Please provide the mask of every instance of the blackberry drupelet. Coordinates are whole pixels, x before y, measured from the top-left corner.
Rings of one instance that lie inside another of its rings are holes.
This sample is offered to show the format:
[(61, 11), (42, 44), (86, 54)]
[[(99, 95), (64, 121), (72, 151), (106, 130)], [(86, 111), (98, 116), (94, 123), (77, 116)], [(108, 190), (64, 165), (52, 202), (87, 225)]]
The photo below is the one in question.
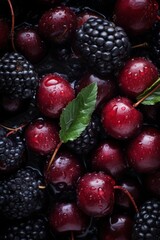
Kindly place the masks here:
[(148, 200), (150, 201), (146, 201), (142, 206), (139, 212), (136, 216), (135, 221), (135, 225), (134, 223), (132, 238), (135, 240), (145, 240), (143, 239), (152, 240), (159, 240), (160, 238), (160, 201), (156, 200)]
[(44, 240), (49, 239), (49, 233), (47, 220), (43, 216), (37, 217), (38, 216), (31, 218), (24, 221), (19, 222), (12, 224), (14, 225), (9, 225), (9, 226), (5, 232), (5, 233), (2, 238), (2, 240), (13, 240), (17, 239), (30, 240)]
[(22, 219), (22, 218), (30, 216), (31, 214), (36, 212), (40, 210), (43, 206), (45, 201), (45, 190), (39, 189), (39, 185), (43, 185), (43, 180), (38, 171), (35, 170), (31, 168), (23, 168), (25, 169), (21, 169), (10, 177), (0, 181), (0, 211), (2, 211), (3, 215), (8, 218), (11, 219)]
[(154, 25), (151, 32), (152, 32), (150, 39), (150, 56), (152, 60), (157, 66), (158, 67), (160, 67), (160, 23), (158, 20)]
[(110, 73), (116, 72), (122, 67), (125, 60), (128, 57), (130, 49), (130, 44), (128, 38), (126, 34), (122, 28), (117, 26), (112, 22), (105, 19), (97, 18), (91, 18), (87, 20), (77, 32), (76, 35), (76, 46), (81, 55), (91, 69), (102, 76), (104, 76)]
[(73, 141), (69, 141), (66, 145), (72, 150), (76, 153), (79, 154), (86, 154), (90, 152), (94, 147), (97, 143), (99, 134), (100, 132), (100, 121), (98, 117), (94, 115), (93, 115), (91, 120), (89, 124), (79, 137), (75, 140)]
[(25, 147), (24, 142), (22, 139), (21, 135), (17, 133), (9, 135), (8, 137), (6, 136), (7, 134), (6, 130), (0, 127), (0, 173), (10, 173), (18, 169), (24, 161), (25, 159)]
[(14, 52), (16, 53), (6, 53), (0, 60), (0, 88), (4, 94), (12, 98), (16, 98), (23, 99), (32, 98), (35, 93), (36, 89), (38, 85), (38, 76), (34, 69), (33, 65), (31, 65), (21, 54)]

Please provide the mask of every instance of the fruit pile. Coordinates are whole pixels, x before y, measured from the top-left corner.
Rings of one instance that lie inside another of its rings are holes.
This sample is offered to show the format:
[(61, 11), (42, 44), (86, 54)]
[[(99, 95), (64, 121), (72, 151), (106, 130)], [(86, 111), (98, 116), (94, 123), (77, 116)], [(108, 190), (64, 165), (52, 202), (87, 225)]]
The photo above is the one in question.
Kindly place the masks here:
[(0, 9), (0, 223), (0, 240), (132, 240), (160, 240), (160, 79), (159, 75), (160, 65), (160, 3), (155, 0), (81, 0), (77, 1), (71, 0), (0, 0)]

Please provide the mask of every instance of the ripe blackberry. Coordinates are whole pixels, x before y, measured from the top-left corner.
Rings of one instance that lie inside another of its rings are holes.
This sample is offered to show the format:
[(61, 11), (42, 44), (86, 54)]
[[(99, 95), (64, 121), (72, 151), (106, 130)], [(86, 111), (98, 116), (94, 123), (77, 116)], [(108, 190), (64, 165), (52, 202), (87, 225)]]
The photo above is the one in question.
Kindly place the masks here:
[(160, 238), (160, 201), (156, 200), (149, 200), (144, 203), (141, 208), (135, 219), (135, 223), (133, 227), (133, 237), (131, 237), (135, 240), (145, 240), (143, 239), (152, 240), (159, 240)]
[(122, 28), (117, 26), (112, 22), (105, 19), (97, 18), (91, 18), (87, 20), (77, 32), (76, 37), (76, 46), (82, 56), (86, 61), (89, 67), (98, 74), (104, 76), (110, 73), (117, 72), (118, 69), (122, 67), (124, 60), (128, 57), (130, 48), (130, 44), (128, 38), (126, 34)]
[(38, 85), (38, 77), (36, 72), (35, 71), (33, 66), (20, 54), (15, 52), (16, 53), (6, 53), (0, 60), (0, 89), (7, 95), (12, 98), (16, 98), (23, 99), (31, 98), (35, 93), (35, 91)]
[(39, 173), (35, 170), (30, 168), (23, 168), (25, 169), (21, 169), (13, 175), (1, 181), (0, 182), (0, 209), (5, 217), (12, 219), (21, 219), (29, 216), (33, 213), (38, 211), (38, 210), (42, 209), (45, 198), (45, 190), (39, 189), (39, 186), (43, 184), (42, 178)]
[(7, 131), (2, 128), (0, 128), (0, 173), (9, 173), (13, 171), (18, 169), (24, 161), (25, 157), (24, 159), (25, 148), (24, 143), (20, 135), (16, 133), (17, 134), (12, 134), (7, 137)]
[(14, 224), (9, 226), (6, 231), (2, 238), (2, 240), (13, 240), (17, 239), (30, 240), (44, 240), (48, 239), (49, 234), (47, 222), (45, 218), (45, 217), (40, 216), (36, 217), (38, 216), (31, 218), (21, 222), (14, 223)]
[(76, 153), (78, 154), (82, 154), (82, 153), (86, 154), (90, 152), (94, 147), (97, 144), (99, 132), (100, 132), (100, 121), (98, 117), (94, 115), (93, 116), (89, 124), (79, 137), (75, 140), (73, 141), (69, 141), (67, 144), (68, 147)]
[(160, 67), (160, 23), (159, 21), (155, 23), (153, 27), (151, 32), (150, 45), (150, 56), (152, 60), (157, 66), (158, 67)]

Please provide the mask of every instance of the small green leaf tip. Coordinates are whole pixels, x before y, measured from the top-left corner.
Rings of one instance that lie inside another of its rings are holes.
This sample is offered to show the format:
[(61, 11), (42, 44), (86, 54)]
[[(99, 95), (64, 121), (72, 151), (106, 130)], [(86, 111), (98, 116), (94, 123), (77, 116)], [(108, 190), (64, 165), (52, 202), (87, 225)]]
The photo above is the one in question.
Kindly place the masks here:
[(81, 90), (75, 99), (72, 100), (63, 110), (60, 117), (60, 128), (61, 126), (60, 134), (60, 138), (63, 143), (65, 143), (69, 141), (72, 141), (79, 137), (81, 134), (85, 129), (89, 123), (91, 119), (91, 116), (96, 107), (96, 103), (98, 88), (96, 83), (92, 83), (86, 87)]

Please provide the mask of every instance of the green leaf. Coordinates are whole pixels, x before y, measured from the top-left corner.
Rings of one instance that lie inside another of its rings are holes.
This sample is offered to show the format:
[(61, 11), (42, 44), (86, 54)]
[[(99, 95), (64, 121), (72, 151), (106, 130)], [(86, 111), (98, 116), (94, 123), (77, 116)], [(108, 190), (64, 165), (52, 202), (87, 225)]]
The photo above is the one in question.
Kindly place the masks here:
[(65, 143), (68, 141), (72, 141), (79, 137), (80, 135), (85, 129), (89, 123), (91, 119), (91, 116), (94, 110), (95, 110), (97, 94), (98, 89), (96, 83), (92, 83), (80, 91), (76, 98), (71, 101), (62, 112), (61, 116), (60, 117), (60, 126), (61, 128), (60, 133), (60, 137), (61, 141)]
[[(137, 97), (137, 99), (138, 101), (144, 97), (150, 92), (159, 84), (160, 84), (160, 78), (158, 78), (153, 84), (142, 93)], [(141, 103), (144, 104), (144, 102)]]
[(160, 88), (159, 88), (154, 92), (141, 103), (144, 105), (154, 105), (159, 102), (160, 102)]

